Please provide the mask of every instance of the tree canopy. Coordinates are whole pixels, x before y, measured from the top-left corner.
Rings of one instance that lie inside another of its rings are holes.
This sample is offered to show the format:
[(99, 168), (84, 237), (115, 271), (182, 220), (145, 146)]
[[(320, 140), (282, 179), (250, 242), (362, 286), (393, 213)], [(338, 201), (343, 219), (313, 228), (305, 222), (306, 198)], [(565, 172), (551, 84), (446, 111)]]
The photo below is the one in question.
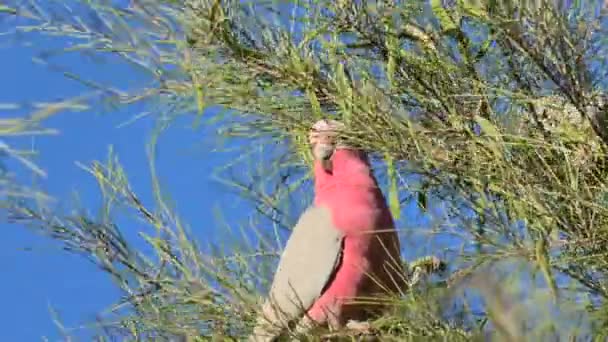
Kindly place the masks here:
[[(48, 67), (57, 53), (107, 55), (148, 74), (153, 82), (140, 89), (121, 89), (119, 85), (101, 85), (66, 71), (63, 75), (88, 86), (91, 93), (44, 106), (28, 118), (0, 119), (0, 150), (23, 161), (37, 173), (44, 171), (10, 148), (8, 137), (16, 132), (37, 133), (41, 119), (105, 103), (124, 107), (140, 102), (150, 103), (162, 128), (177, 116), (190, 116), (194, 122), (219, 125), (227, 143), (255, 141), (242, 148), (257, 154), (258, 162), (240, 162), (223, 167), (220, 179), (250, 201), (260, 215), (259, 225), (242, 235), (231, 235), (229, 247), (199, 246), (158, 192), (156, 208), (146, 208), (129, 186), (127, 175), (114, 155), (87, 168), (98, 181), (105, 200), (104, 217), (66, 216), (10, 189), (2, 177), (0, 181), (4, 207), (13, 223), (32, 227), (90, 259), (114, 279), (125, 295), (101, 335), (141, 339), (185, 336), (189, 339), (223, 338), (238, 339), (247, 335), (255, 318), (257, 296), (262, 295), (277, 254), (273, 236), (287, 233), (310, 196), (310, 153), (305, 138), (312, 123), (325, 116), (340, 120), (346, 124), (345, 140), (369, 152), (393, 213), (403, 227), (411, 220), (412, 205), (425, 219), (415, 230), (426, 237), (413, 237), (403, 228), (404, 245), (421, 242), (450, 266), (444, 274), (431, 276), (396, 303), (394, 313), (374, 323), (381, 337), (399, 340), (425, 336), (469, 340), (495, 334), (512, 340), (604, 336), (608, 317), (608, 247), (608, 159), (608, 99), (606, 95), (608, 64), (608, 11), (601, 2), (540, 0), (470, 1), (309, 1), (132, 0), (128, 4), (105, 1), (52, 2), (31, 0), (0, 5), (0, 16), (14, 22), (14, 35), (45, 35), (70, 39), (70, 44), (35, 61)], [(127, 207), (159, 232), (146, 238), (157, 254), (151, 259), (129, 246), (113, 218), (113, 207)], [(403, 252), (408, 259), (418, 257), (417, 252)], [(270, 161), (260, 163), (259, 154)]]

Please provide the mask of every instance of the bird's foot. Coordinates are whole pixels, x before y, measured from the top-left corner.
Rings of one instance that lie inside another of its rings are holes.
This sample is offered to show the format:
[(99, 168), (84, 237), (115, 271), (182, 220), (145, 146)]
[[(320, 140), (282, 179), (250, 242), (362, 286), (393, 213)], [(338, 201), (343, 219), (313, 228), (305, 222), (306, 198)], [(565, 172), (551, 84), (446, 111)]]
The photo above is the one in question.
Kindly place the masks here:
[(347, 322), (346, 327), (348, 329), (358, 333), (367, 335), (373, 333), (372, 325), (368, 322), (351, 320)]
[(353, 337), (357, 337), (357, 341), (368, 341), (371, 337), (371, 341), (376, 340), (375, 333), (374, 329), (369, 322), (362, 321), (350, 320), (344, 325), (345, 330), (335, 332), (323, 335), (322, 341), (334, 341), (334, 340), (349, 336)]
[(410, 269), (414, 270), (414, 271), (418, 268), (426, 273), (430, 273), (441, 272), (445, 269), (447, 265), (442, 260), (435, 256), (427, 256), (418, 259), (411, 263), (410, 264)]

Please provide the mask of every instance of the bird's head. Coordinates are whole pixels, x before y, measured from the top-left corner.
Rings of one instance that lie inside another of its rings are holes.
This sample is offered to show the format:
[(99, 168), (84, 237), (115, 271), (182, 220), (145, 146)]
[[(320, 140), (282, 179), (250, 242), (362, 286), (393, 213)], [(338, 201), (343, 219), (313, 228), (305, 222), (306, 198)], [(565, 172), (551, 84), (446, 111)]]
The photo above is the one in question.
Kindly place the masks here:
[(309, 136), (309, 141), (314, 159), (322, 163), (324, 169), (328, 171), (332, 169), (331, 159), (336, 149), (344, 146), (338, 142), (340, 131), (344, 128), (344, 124), (334, 120), (322, 119), (313, 124)]
[(339, 121), (325, 119), (317, 121), (312, 127), (309, 136), (309, 140), (314, 160), (315, 205), (328, 201), (332, 201), (337, 199), (344, 200), (369, 196), (370, 192), (378, 192), (379, 188), (371, 170), (371, 166), (364, 150), (353, 145), (345, 139), (345, 125)]

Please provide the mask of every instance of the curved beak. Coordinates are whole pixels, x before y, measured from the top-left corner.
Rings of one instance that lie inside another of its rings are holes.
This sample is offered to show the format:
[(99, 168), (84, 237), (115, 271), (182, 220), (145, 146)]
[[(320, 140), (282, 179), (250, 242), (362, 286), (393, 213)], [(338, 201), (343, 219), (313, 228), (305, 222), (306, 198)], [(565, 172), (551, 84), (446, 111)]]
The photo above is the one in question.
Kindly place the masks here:
[(318, 143), (313, 146), (313, 154), (315, 158), (321, 162), (321, 164), (325, 171), (330, 172), (332, 171), (332, 167), (331, 158), (333, 155), (335, 148), (332, 144)]
[(309, 135), (309, 141), (311, 145), (313, 155), (315, 159), (320, 161), (325, 171), (330, 172), (332, 171), (332, 164), (331, 160), (336, 148), (336, 138), (338, 133), (338, 129), (343, 125), (336, 121), (323, 119), (314, 124)]

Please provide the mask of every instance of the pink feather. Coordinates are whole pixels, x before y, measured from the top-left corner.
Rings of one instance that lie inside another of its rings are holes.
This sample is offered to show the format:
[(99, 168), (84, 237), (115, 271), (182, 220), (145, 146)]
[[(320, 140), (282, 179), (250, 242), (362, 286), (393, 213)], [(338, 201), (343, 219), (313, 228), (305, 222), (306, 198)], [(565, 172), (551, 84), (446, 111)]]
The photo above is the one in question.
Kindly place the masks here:
[[(314, 169), (315, 183), (315, 194), (314, 205), (325, 206), (331, 210), (334, 226), (345, 234), (342, 261), (326, 289), (308, 311), (308, 315), (319, 323), (327, 322), (334, 326), (340, 326), (350, 319), (366, 319), (363, 305), (347, 305), (349, 299), (356, 297), (373, 295), (381, 290), (367, 274), (371, 272), (383, 282), (383, 287), (395, 292), (404, 286), (403, 270), (399, 264), (393, 271), (386, 272), (386, 265), (390, 264), (389, 268), (395, 267), (395, 261), (400, 260), (398, 235), (394, 231), (394, 223), (385, 199), (374, 177), (367, 157), (362, 151), (340, 148), (335, 151), (332, 160), (332, 171), (326, 171), (319, 161), (315, 161)], [(374, 237), (378, 234), (369, 234), (380, 230), (384, 231), (393, 230), (381, 235), (382, 244)]]

